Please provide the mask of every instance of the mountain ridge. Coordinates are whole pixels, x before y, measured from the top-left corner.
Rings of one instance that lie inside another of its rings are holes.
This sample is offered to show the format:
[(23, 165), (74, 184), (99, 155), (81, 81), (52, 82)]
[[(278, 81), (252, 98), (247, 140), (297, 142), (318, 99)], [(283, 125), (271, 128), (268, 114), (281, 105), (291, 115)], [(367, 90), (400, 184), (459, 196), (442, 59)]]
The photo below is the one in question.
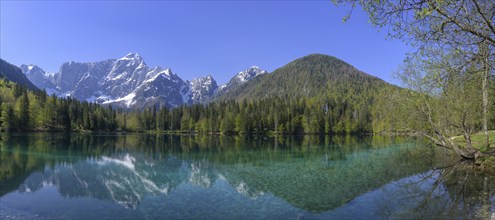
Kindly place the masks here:
[[(54, 93), (58, 96), (63, 97), (69, 96), (84, 101), (94, 102), (99, 104), (130, 108), (136, 107), (141, 108), (152, 106), (174, 107), (199, 103), (208, 103), (220, 87), (211, 75), (200, 77), (190, 80), (184, 80), (176, 74), (170, 68), (154, 67), (147, 66), (143, 58), (137, 53), (130, 53), (125, 56), (117, 59), (109, 59), (93, 62), (78, 62), (72, 61), (63, 63), (57, 73), (50, 73), (35, 65), (21, 65), (21, 70), (28, 79), (34, 82), (36, 87), (44, 89), (49, 93)], [(257, 67), (250, 72), (238, 72), (243, 75), (238, 79), (245, 82), (265, 71)], [(229, 88), (242, 83), (234, 82)]]
[(252, 66), (235, 74), (226, 84), (218, 85), (211, 74), (190, 80), (184, 80), (176, 74), (169, 68), (156, 67), (152, 68), (146, 65), (143, 58), (137, 53), (130, 53), (120, 59), (108, 59), (103, 61), (84, 63), (71, 61), (63, 63), (58, 73), (48, 73), (34, 65), (22, 65), (21, 69), (28, 78), (36, 82), (36, 86), (41, 87), (60, 96), (70, 96), (75, 98), (100, 104), (131, 108), (138, 106), (140, 108), (152, 106), (175, 107), (182, 105), (203, 104), (219, 101), (268, 98), (273, 97), (292, 97), (303, 96), (310, 97), (331, 91), (344, 94), (347, 87), (351, 87), (359, 93), (363, 90), (359, 85), (367, 88), (369, 84), (384, 86), (392, 85), (379, 78), (360, 71), (348, 63), (333, 56), (315, 53), (294, 60), (270, 73), (257, 66)]

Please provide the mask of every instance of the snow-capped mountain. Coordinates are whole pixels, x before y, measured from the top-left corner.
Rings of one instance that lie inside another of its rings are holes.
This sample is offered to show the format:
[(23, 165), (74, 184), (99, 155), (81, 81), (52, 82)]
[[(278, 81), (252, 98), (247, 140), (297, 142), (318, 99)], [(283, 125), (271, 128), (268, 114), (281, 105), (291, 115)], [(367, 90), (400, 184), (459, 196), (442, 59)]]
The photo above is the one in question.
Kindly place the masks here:
[(268, 72), (264, 70), (263, 70), (257, 66), (253, 66), (249, 68), (236, 74), (227, 84), (221, 85), (218, 89), (218, 91), (212, 96), (216, 97), (220, 97), (222, 94), (226, 93), (236, 87), (243, 84), (252, 79), (260, 75), (265, 74)]
[(148, 67), (140, 55), (136, 53), (131, 53), (121, 58), (89, 63), (67, 62), (62, 65), (58, 73), (47, 73), (37, 66), (31, 65), (22, 65), (21, 68), (24, 74), (40, 88), (45, 89), (50, 93), (55, 93), (60, 96), (69, 96), (77, 99), (104, 104), (116, 105), (124, 107), (143, 107), (153, 105), (172, 107), (189, 103), (189, 97), (184, 97), (181, 93), (181, 88), (188, 88), (187, 83), (170, 70), (159, 67), (152, 68)]
[(196, 78), (190, 81), (189, 84), (192, 102), (195, 103), (204, 103), (208, 102), (213, 95), (217, 90), (218, 86), (216, 82), (211, 75), (208, 75), (208, 76)]
[(57, 73), (49, 73), (34, 65), (21, 65), (22, 72), (39, 88), (63, 97), (69, 96), (81, 100), (103, 104), (133, 108), (141, 108), (151, 106), (175, 107), (184, 104), (206, 103), (219, 92), (225, 92), (234, 87), (240, 85), (257, 76), (266, 72), (255, 66), (240, 72), (225, 85), (219, 88), (216, 82), (211, 75), (194, 79), (190, 81), (183, 80), (169, 68), (153, 67), (148, 67), (141, 56), (136, 53), (130, 53), (119, 59), (110, 59), (98, 62), (82, 63), (73, 61), (64, 63)]

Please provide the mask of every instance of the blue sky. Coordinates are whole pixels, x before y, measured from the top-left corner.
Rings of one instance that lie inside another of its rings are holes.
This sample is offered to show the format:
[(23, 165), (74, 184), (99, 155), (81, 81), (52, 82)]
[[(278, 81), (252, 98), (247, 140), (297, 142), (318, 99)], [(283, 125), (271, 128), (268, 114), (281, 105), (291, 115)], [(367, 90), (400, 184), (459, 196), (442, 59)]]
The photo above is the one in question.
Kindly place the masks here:
[(349, 7), (336, 7), (329, 1), (204, 1), (121, 1), (94, 2), (90, 1), (32, 1), (28, 2), (0, 1), (0, 57), (16, 65), (27, 64), (35, 64), (51, 72), (56, 72), (63, 62), (71, 61), (88, 62), (122, 57), (131, 52), (138, 52), (149, 66), (170, 67), (174, 73), (185, 79), (189, 79), (210, 74), (220, 83), (225, 83), (236, 73), (251, 66), (256, 65), (270, 72), (297, 58), (313, 53), (328, 54), (344, 60), (359, 69), (393, 83), (399, 83), (391, 76), (402, 62), (409, 48), (399, 40), (386, 40), (387, 30), (373, 27), (365, 13), (358, 9), (354, 11), (351, 18), (346, 24), (341, 21)]

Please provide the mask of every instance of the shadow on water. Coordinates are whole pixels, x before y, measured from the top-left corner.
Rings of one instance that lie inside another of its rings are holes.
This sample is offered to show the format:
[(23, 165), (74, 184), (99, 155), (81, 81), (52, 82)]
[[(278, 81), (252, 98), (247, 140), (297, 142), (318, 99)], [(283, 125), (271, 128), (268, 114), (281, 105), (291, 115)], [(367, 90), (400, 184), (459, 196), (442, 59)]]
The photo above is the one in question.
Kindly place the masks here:
[[(494, 210), (494, 178), (475, 171), (464, 163), (450, 165), (452, 160), (447, 153), (431, 147), (423, 140), (397, 137), (367, 136), (285, 136), (272, 137), (254, 136), (220, 136), (198, 135), (189, 136), (142, 134), (115, 135), (53, 134), (3, 134), (0, 143), (0, 193), (2, 197), (13, 192), (24, 194), (37, 192), (49, 186), (55, 186), (60, 195), (67, 198), (90, 198), (110, 202), (131, 210), (138, 209), (146, 198), (184, 193), (181, 189), (189, 185), (212, 190), (225, 182), (228, 187), (221, 190), (231, 190), (254, 202), (271, 195), (291, 205), (290, 211), (301, 210), (311, 217), (346, 217), (339, 210), (348, 211), (359, 206), (361, 200), (373, 200), (374, 214), (362, 217), (404, 218), (445, 217), (488, 217)], [(226, 193), (226, 199), (238, 198)], [(273, 217), (292, 217), (280, 214)], [(401, 197), (400, 201), (388, 202)]]

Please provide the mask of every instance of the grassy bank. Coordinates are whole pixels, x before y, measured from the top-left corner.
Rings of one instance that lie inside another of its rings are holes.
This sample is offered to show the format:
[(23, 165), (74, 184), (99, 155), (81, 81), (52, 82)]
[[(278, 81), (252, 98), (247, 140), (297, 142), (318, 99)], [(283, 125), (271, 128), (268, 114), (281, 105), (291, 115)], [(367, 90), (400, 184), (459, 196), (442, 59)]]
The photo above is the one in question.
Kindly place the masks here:
[[(490, 130), (489, 132), (488, 130), (489, 138), (489, 144), (490, 148), (487, 148), (486, 141), (485, 143), (486, 138), (483, 132), (472, 134), (471, 139), (473, 146), (483, 152), (492, 151), (495, 147), (495, 130)], [(458, 136), (451, 138), (455, 141), (454, 142), (462, 146), (465, 146), (466, 142), (462, 136)]]

